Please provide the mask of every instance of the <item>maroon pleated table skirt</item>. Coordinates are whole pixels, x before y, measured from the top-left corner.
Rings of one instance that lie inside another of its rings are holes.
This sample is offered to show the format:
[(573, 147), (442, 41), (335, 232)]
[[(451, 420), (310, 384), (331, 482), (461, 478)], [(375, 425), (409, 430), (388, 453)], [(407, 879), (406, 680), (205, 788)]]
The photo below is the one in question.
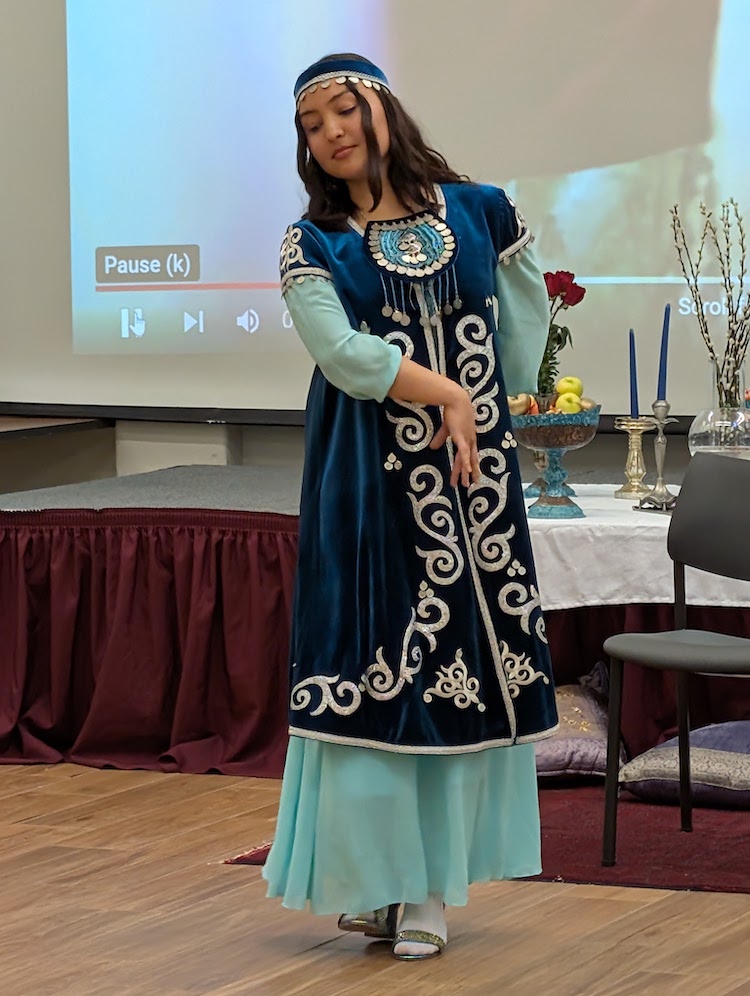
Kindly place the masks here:
[[(287, 657), (297, 543), (297, 518), (267, 513), (131, 509), (103, 511), (0, 512), (0, 761), (7, 763), (70, 761), (87, 765), (277, 777), (281, 773), (286, 745)], [(663, 605), (611, 605), (549, 612), (546, 619), (557, 683), (574, 681), (602, 658), (602, 641), (618, 631), (658, 631), (672, 626), (671, 607)], [(628, 751), (638, 753), (675, 733), (675, 695), (670, 675), (630, 666), (626, 673), (623, 731)], [(737, 679), (694, 678), (692, 693), (692, 725), (745, 717), (750, 713), (750, 684)], [(693, 607), (687, 624), (750, 637), (750, 610)]]

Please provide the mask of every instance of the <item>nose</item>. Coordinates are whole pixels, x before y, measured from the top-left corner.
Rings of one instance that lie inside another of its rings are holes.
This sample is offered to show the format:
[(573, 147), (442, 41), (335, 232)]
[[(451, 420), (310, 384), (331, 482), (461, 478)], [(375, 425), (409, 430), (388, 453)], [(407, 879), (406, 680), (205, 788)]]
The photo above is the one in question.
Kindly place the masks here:
[(331, 115), (326, 122), (326, 135), (329, 141), (335, 141), (339, 139), (343, 133), (343, 127), (338, 115)]

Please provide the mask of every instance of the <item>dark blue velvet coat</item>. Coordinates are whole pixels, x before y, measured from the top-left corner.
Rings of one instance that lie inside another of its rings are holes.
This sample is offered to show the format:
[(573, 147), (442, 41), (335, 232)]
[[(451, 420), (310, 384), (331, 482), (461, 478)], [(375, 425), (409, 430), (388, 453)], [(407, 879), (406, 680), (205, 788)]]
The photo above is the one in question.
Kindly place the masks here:
[[(394, 401), (356, 400), (328, 382), (319, 368), (314, 371), (307, 404), (306, 444), (291, 655), (290, 732), (305, 737), (412, 753), (457, 753), (535, 740), (551, 734), (557, 722), (549, 654), (537, 588), (517, 461), (495, 335), (498, 311), (495, 275), (497, 264), (523, 249), (530, 237), (522, 218), (502, 191), (486, 185), (444, 185), (441, 215), (457, 246), (441, 275), (424, 274), (413, 280), (378, 266), (368, 249), (368, 231), (325, 232), (305, 220), (290, 228), (281, 250), (282, 285), (312, 277), (331, 280), (353, 327), (396, 343), (417, 362), (449, 376), (470, 390), (476, 409), (482, 483), (451, 488), (452, 443), (433, 452), (428, 445), (442, 422), (437, 408)], [(382, 314), (392, 278), (402, 281), (396, 288), (400, 322)]]

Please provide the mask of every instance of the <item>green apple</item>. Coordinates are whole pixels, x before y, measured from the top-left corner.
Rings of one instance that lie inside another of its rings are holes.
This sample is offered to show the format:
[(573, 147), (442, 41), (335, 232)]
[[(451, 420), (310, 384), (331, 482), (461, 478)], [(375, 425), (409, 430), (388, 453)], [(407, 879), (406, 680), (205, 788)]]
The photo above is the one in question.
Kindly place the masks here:
[(556, 404), (557, 410), (567, 414), (580, 412), (582, 409), (580, 398), (576, 392), (569, 391), (559, 395)]
[(573, 393), (580, 398), (583, 394), (583, 383), (579, 378), (571, 376), (566, 376), (559, 379), (556, 385), (556, 389), (559, 394)]

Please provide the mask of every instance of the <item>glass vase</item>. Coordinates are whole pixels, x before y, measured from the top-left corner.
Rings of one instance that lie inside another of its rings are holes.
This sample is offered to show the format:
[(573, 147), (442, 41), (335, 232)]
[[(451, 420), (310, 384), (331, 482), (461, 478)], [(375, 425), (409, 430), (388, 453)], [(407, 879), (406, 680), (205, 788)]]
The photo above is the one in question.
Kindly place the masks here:
[(740, 368), (723, 375), (719, 365), (711, 360), (712, 401), (711, 406), (698, 413), (692, 423), (688, 435), (688, 446), (691, 456), (698, 452), (711, 452), (750, 460), (750, 409), (746, 402), (744, 370)]

